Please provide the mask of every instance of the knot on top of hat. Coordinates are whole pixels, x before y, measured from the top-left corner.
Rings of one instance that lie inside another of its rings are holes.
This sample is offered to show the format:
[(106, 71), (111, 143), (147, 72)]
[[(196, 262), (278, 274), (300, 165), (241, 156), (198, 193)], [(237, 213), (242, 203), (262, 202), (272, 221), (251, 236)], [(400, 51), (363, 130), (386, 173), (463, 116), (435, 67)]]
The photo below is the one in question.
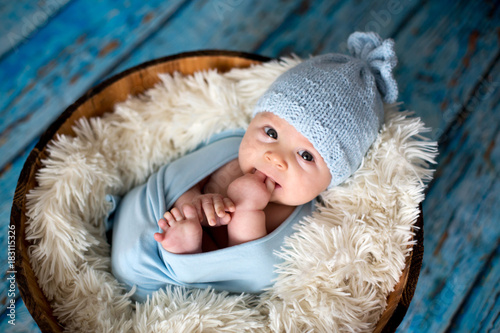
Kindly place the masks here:
[(394, 49), (394, 41), (390, 39), (383, 40), (378, 34), (371, 32), (354, 32), (349, 37), (347, 42), (349, 51), (353, 57), (363, 60), (367, 63), (371, 71), (374, 76), (377, 88), (382, 98), (385, 103), (393, 103), (397, 100), (398, 94), (397, 84), (392, 73), (392, 69), (397, 65), (397, 58)]

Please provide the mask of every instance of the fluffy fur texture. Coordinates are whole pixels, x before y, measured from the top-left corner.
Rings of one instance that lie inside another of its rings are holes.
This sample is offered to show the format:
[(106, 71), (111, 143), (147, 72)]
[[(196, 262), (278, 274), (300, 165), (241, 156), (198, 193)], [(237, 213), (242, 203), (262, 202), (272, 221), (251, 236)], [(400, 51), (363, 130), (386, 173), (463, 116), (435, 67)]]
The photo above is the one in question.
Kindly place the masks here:
[(30, 247), (31, 264), (60, 322), (70, 331), (99, 332), (246, 332), (363, 332), (372, 330), (386, 306), (386, 298), (399, 279), (413, 234), (412, 227), (418, 215), (418, 205), (423, 199), (424, 182), (432, 178), (429, 166), (436, 154), (436, 143), (427, 140), (420, 135), (427, 131), (420, 119), (410, 117), (410, 112), (398, 112), (394, 106), (386, 108), (385, 124), (358, 171), (343, 184), (321, 194), (325, 204), (315, 214), (305, 219), (294, 236), (287, 240), (281, 254), (285, 262), (277, 268), (280, 274), (273, 288), (259, 296), (219, 293), (212, 290), (186, 290), (174, 287), (158, 291), (146, 304), (134, 304), (110, 272), (110, 247), (104, 235), (103, 220), (109, 208), (104, 198), (107, 193), (123, 193), (143, 181), (163, 164), (180, 156), (214, 133), (227, 128), (246, 127), (253, 107), (259, 97), (279, 74), (300, 62), (299, 58), (286, 58), (245, 69), (238, 69), (222, 74), (215, 71), (201, 72), (189, 77), (161, 75), (161, 83), (141, 96), (132, 97), (116, 106), (115, 111), (100, 118), (80, 119), (75, 127), (76, 137), (59, 136), (48, 148), (49, 154), (37, 176), (39, 186), (28, 194), (28, 212), (27, 237), (34, 245)]

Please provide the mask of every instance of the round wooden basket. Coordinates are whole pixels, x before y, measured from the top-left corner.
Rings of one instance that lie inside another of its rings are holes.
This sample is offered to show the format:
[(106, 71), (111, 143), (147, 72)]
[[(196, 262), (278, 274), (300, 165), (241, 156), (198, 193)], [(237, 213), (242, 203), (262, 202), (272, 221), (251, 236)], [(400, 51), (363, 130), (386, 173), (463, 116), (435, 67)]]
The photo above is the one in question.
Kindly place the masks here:
[[(63, 328), (54, 315), (50, 304), (43, 293), (31, 266), (28, 253), (30, 242), (25, 239), (26, 209), (26, 194), (37, 185), (35, 177), (43, 159), (47, 157), (46, 146), (57, 134), (74, 135), (72, 128), (78, 118), (85, 117), (97, 117), (112, 111), (115, 104), (126, 100), (128, 95), (137, 95), (153, 87), (159, 80), (158, 73), (172, 73), (176, 71), (186, 75), (192, 74), (197, 71), (215, 68), (222, 72), (227, 71), (234, 67), (242, 68), (270, 60), (270, 58), (252, 54), (228, 51), (209, 50), (207, 51), (189, 52), (150, 61), (125, 71), (110, 78), (91, 89), (72, 105), (67, 108), (42, 136), (36, 147), (32, 150), (22, 170), (15, 193), (11, 215), (11, 225), (15, 226), (16, 234), (16, 280), (24, 303), (41, 330), (45, 332), (62, 332)], [(415, 290), (423, 258), (423, 226), (422, 211), (420, 206), (420, 216), (416, 224), (416, 243), (406, 260), (406, 266), (395, 289), (388, 297), (388, 304), (373, 332), (394, 332), (406, 313)]]

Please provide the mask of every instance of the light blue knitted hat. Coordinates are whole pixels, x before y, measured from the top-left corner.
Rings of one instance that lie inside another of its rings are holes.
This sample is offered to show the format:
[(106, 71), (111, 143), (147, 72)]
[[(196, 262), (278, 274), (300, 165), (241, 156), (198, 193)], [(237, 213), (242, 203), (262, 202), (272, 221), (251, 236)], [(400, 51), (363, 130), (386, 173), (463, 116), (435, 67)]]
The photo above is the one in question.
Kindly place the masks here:
[(356, 171), (368, 149), (376, 138), (384, 117), (383, 103), (394, 103), (398, 95), (397, 85), (392, 75), (392, 70), (397, 62), (393, 39), (382, 40), (378, 34), (370, 32), (366, 33), (356, 32), (349, 36), (347, 44), (352, 56), (340, 54), (328, 54), (310, 58), (280, 75), (258, 101), (252, 115), (265, 111), (273, 113), (288, 122), (309, 140), (321, 155), (331, 171), (332, 179), (329, 188), (340, 184)]

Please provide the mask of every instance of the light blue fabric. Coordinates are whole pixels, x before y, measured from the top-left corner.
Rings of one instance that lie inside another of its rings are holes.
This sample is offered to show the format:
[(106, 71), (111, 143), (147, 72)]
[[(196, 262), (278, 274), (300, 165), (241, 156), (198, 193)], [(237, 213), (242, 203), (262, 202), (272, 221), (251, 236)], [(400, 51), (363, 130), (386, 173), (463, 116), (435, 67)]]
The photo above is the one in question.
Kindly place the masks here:
[(275, 277), (274, 267), (280, 260), (273, 252), (279, 250), (285, 237), (293, 233), (293, 225), (305, 216), (310, 215), (314, 208), (314, 200), (296, 208), (289, 218), (270, 234), (260, 239), (224, 249), (198, 254), (173, 254), (166, 251), (153, 238), (154, 233), (160, 231), (157, 222), (184, 192), (225, 164), (237, 157), (244, 130), (235, 130), (221, 133), (212, 137), (208, 144), (199, 146), (196, 150), (164, 166), (149, 178), (147, 183), (133, 189), (119, 201), (114, 198), (108, 198), (116, 204), (114, 215), (110, 219), (113, 224), (112, 255), (112, 271), (117, 280), (123, 283), (130, 289), (136, 284), (137, 290), (133, 297), (136, 301), (144, 301), (149, 294), (168, 285), (175, 285), (199, 288), (211, 287), (215, 289), (238, 293), (244, 292), (257, 293), (272, 285), (272, 281)]
[(347, 45), (352, 56), (333, 53), (313, 57), (290, 69), (278, 77), (257, 102), (253, 115), (262, 112), (270, 112), (285, 120), (310, 141), (329, 167), (332, 177), (329, 188), (340, 184), (356, 171), (369, 148), (373, 143), (384, 120), (383, 102), (392, 104), (397, 100), (398, 90), (392, 71), (397, 62), (393, 39), (382, 40), (378, 34), (371, 32), (355, 32), (348, 37)]

